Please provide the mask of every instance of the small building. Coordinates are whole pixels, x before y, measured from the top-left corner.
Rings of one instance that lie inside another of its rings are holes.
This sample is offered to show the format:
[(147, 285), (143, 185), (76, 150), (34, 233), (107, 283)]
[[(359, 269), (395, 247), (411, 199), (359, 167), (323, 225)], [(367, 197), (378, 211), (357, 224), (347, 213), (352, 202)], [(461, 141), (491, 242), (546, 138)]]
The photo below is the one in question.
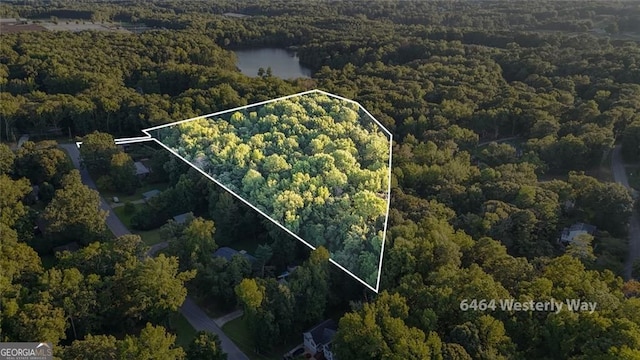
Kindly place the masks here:
[(40, 216), (36, 219), (34, 229), (35, 233), (40, 234), (45, 234), (49, 223), (44, 217)]
[(303, 342), (306, 352), (316, 359), (336, 360), (331, 350), (331, 345), (337, 330), (337, 323), (333, 320), (329, 319), (317, 325), (303, 334)]
[(162, 192), (159, 190), (155, 189), (147, 192), (143, 193), (142, 194), (144, 201), (148, 201), (152, 198), (159, 195)]
[(240, 255), (246, 258), (250, 263), (254, 263), (257, 259), (249, 254), (244, 250), (239, 251), (231, 248), (229, 247), (222, 247), (218, 249), (213, 253), (214, 258), (215, 257), (219, 257), (224, 258), (229, 261), (236, 255)]
[(149, 168), (147, 168), (142, 162), (136, 161), (138, 162), (134, 162), (135, 167), (136, 171), (136, 176), (140, 177), (138, 178), (143, 178), (147, 176), (150, 172)]
[(595, 226), (583, 223), (576, 223), (570, 227), (564, 228), (559, 239), (559, 243), (566, 245), (572, 242), (575, 237), (579, 235), (584, 234), (594, 235), (597, 229)]
[(186, 223), (190, 216), (191, 218), (192, 214), (192, 213), (188, 212), (190, 213), (185, 213), (174, 216), (173, 219), (176, 223), (181, 224), (182, 224)]

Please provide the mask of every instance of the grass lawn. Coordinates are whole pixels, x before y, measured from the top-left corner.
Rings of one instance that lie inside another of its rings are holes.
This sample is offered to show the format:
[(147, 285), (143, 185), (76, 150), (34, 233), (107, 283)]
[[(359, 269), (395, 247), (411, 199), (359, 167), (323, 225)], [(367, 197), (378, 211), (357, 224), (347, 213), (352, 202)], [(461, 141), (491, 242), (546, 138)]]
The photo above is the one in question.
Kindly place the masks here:
[(168, 183), (156, 183), (154, 184), (144, 184), (136, 190), (135, 194), (128, 195), (117, 192), (106, 190), (100, 189), (100, 194), (110, 203), (112, 203), (113, 197), (118, 197), (119, 201), (122, 203), (130, 201), (143, 200), (142, 193), (152, 190), (156, 189), (162, 191), (168, 187)]
[(165, 240), (161, 237), (161, 233), (159, 228), (155, 229), (146, 231), (136, 231), (133, 233), (140, 235), (140, 236), (145, 244), (149, 246), (157, 244)]
[(173, 332), (176, 334), (176, 344), (183, 347), (185, 351), (195, 336), (196, 331), (183, 315), (178, 312), (173, 318), (171, 322)]
[(254, 353), (253, 350), (252, 341), (250, 337), (250, 329), (247, 319), (243, 316), (226, 323), (222, 328), (223, 331), (251, 360), (281, 360), (284, 354), (298, 345), (302, 342), (302, 333), (297, 336), (293, 337), (283, 345), (278, 345), (274, 347), (270, 354), (259, 355)]
[[(132, 231), (132, 233), (139, 235), (142, 239), (145, 244), (149, 246), (159, 243), (164, 241), (160, 233), (160, 228), (151, 230), (143, 231)], [(113, 211), (123, 223), (127, 228), (131, 229), (130, 221), (133, 214), (127, 214), (124, 209), (124, 205), (120, 207), (112, 208), (111, 211)], [(136, 208), (140, 207), (145, 206), (144, 204), (133, 204)]]

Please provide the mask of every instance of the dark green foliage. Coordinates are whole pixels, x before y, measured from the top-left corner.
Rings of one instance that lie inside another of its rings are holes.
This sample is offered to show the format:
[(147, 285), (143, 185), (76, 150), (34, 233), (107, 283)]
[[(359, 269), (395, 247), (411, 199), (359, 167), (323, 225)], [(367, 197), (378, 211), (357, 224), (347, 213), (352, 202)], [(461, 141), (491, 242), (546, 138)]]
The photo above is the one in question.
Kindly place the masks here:
[[(140, 136), (140, 129), (316, 88), (357, 100), (394, 133), (393, 194), (381, 284), (387, 293), (372, 295), (342, 271), (329, 271), (329, 295), (324, 314), (322, 301), (304, 293), (307, 288), (322, 294), (325, 284), (306, 263), (287, 287), (272, 280), (242, 280), (252, 275), (249, 263), (240, 255), (229, 262), (183, 255), (199, 269), (193, 284), (202, 295), (233, 309), (238, 294), (261, 351), (290, 336), (300, 341), (300, 321), (343, 314), (352, 299), (354, 307), (343, 318), (332, 350), (343, 359), (640, 359), (638, 283), (620, 279), (628, 253), (626, 226), (630, 202), (626, 189), (568, 171), (582, 171), (602, 177), (601, 155), (618, 139), (627, 161), (637, 161), (640, 87), (637, 6), (631, 2), (462, 2), (392, 1), (342, 2), (223, 0), (213, 2), (117, 3), (57, 2), (55, 8), (42, 2), (3, 2), (4, 16), (77, 21), (157, 27), (141, 33), (43, 31), (14, 34), (3, 31), (0, 51), (0, 139), (14, 143), (26, 132), (34, 139), (47, 138), (50, 129), (81, 136), (102, 130), (116, 137)], [(184, 359), (162, 327), (144, 325), (149, 317), (161, 323), (181, 299), (184, 286), (177, 260), (142, 261), (146, 250), (137, 236), (90, 244), (77, 252), (60, 254), (57, 265), (45, 272), (37, 253), (25, 241), (39, 241), (27, 208), (30, 185), (40, 184), (40, 199), (59, 212), (61, 241), (101, 222), (86, 214), (97, 205), (83, 188), (61, 185), (66, 165), (52, 143), (26, 143), (13, 157), (2, 144), (0, 151), (0, 300), (2, 341), (53, 340), (63, 359)], [(135, 214), (135, 224), (148, 230), (181, 213), (210, 214), (216, 225), (216, 243), (233, 246), (235, 241), (268, 243), (273, 253), (269, 262), (278, 272), (293, 263), (302, 264), (310, 251), (216, 188), (162, 148), (152, 159), (151, 181), (169, 181), (170, 188)], [(274, 76), (248, 77), (235, 69), (235, 55), (221, 47), (294, 47), (303, 64), (313, 70), (312, 79), (282, 80)], [(578, 299), (598, 302), (597, 312), (462, 312), (458, 306), (463, 298)], [(580, 256), (583, 252), (556, 246), (561, 229), (578, 221), (596, 225), (593, 265)], [(85, 157), (107, 184), (115, 182), (110, 168), (114, 143), (108, 136), (96, 140), (95, 152)], [(317, 227), (304, 235), (329, 242), (336, 229)], [(372, 259), (346, 256), (345, 260), (369, 267)], [(254, 15), (243, 19), (221, 16), (225, 11)], [(272, 157), (270, 170), (282, 170), (282, 161)], [(220, 348), (215, 340), (206, 339), (204, 349)], [(67, 196), (54, 196), (54, 189), (67, 190)], [(138, 325), (123, 319), (138, 317)], [(90, 234), (80, 242), (97, 240)]]
[(44, 141), (36, 143), (28, 141), (17, 151), (14, 166), (16, 175), (26, 177), (35, 185), (45, 182), (53, 183), (55, 186), (59, 186), (63, 177), (72, 169), (72, 165), (63, 150), (57, 148), (56, 142), (50, 141)]
[(187, 349), (186, 356), (186, 360), (227, 360), (227, 354), (221, 351), (221, 343), (217, 335), (203, 331), (199, 331)]
[(13, 171), (15, 157), (16, 157), (10, 147), (4, 144), (0, 143), (0, 175), (4, 174), (8, 174)]

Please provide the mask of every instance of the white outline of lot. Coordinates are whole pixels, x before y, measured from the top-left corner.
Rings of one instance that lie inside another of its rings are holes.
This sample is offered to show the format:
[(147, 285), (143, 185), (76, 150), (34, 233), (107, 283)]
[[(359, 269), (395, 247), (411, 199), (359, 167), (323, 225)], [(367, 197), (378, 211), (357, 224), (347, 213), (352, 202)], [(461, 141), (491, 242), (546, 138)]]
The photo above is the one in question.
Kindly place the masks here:
[[(362, 110), (388, 135), (389, 143), (388, 184), (386, 203), (386, 214), (383, 229), (383, 235), (379, 261), (377, 278), (375, 288), (332, 259), (329, 259), (330, 262), (373, 291), (377, 293), (379, 292), (383, 258), (386, 240), (388, 221), (390, 208), (391, 186), (391, 176), (393, 136), (383, 125), (360, 104), (355, 101), (317, 89), (307, 91), (239, 107), (175, 122), (165, 124), (141, 130), (147, 137), (136, 137), (116, 139), (115, 144), (122, 145), (150, 141), (154, 141), (158, 144), (183, 161), (231, 194), (256, 211), (270, 221), (313, 250), (317, 249), (312, 245), (277, 221), (272, 218), (254, 205), (236, 193), (204, 171), (186, 159), (169, 147), (151, 135), (150, 131), (172, 126), (191, 121), (208, 118), (266, 104), (291, 98), (314, 93), (318, 93), (355, 104)], [(76, 142), (78, 148), (83, 142)]]

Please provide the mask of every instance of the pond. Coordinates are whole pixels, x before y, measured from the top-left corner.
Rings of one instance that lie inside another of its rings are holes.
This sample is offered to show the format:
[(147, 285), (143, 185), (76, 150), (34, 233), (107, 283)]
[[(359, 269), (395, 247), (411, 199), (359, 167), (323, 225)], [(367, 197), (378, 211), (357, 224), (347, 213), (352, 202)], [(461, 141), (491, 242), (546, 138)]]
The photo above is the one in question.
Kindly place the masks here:
[(284, 49), (274, 48), (261, 48), (259, 49), (246, 49), (234, 51), (238, 59), (237, 66), (243, 74), (252, 77), (258, 76), (259, 69), (262, 68), (266, 71), (270, 66), (272, 71), (272, 75), (283, 79), (302, 78), (306, 78), (310, 77), (312, 73), (310, 69), (306, 68), (300, 64), (299, 59), (294, 52), (288, 51)]

